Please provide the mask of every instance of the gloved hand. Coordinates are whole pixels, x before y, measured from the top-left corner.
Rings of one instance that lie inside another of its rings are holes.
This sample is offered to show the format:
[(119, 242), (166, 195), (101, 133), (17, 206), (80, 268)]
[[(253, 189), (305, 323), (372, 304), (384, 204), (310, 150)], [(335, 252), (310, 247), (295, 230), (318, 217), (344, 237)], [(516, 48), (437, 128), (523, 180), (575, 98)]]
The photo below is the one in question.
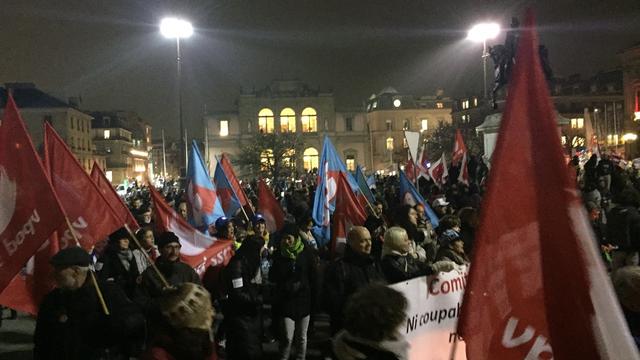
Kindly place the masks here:
[(447, 272), (454, 270), (454, 269), (456, 265), (454, 262), (450, 261), (446, 261), (442, 260), (444, 261), (439, 261), (432, 264), (432, 267), (434, 271), (434, 273)]

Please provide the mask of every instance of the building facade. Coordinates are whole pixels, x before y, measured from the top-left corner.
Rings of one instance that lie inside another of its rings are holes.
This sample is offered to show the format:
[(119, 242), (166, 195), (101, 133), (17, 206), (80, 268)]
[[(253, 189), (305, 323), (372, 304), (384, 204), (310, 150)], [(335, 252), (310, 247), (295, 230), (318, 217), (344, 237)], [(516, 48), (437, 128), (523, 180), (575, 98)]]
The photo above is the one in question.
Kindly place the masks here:
[(43, 144), (44, 124), (49, 123), (66, 143), (85, 171), (90, 172), (94, 160), (101, 166), (105, 166), (105, 159), (98, 154), (94, 154), (94, 145), (92, 139), (92, 116), (85, 112), (79, 110), (77, 102), (64, 101), (50, 95), (36, 88), (34, 83), (8, 83), (0, 89), (0, 105), (3, 112), (6, 103), (8, 90), (12, 92), (14, 100), (26, 125), (36, 149), (40, 148)]
[(91, 113), (93, 117), (92, 126), (92, 137), (96, 148), (96, 152), (106, 158), (105, 172), (109, 180), (114, 184), (119, 184), (131, 180), (143, 181), (147, 176), (153, 178), (153, 167), (150, 161), (150, 151), (152, 147), (151, 136), (151, 128), (148, 124), (141, 120), (139, 116), (133, 112), (121, 111), (96, 111)]
[[(299, 81), (273, 81), (269, 86), (259, 91), (241, 92), (235, 110), (215, 112), (205, 116), (203, 120), (206, 131), (208, 147), (204, 155), (206, 159), (228, 152), (232, 159), (239, 154), (242, 147), (252, 141), (257, 134), (294, 132), (300, 135), (304, 144), (297, 154), (292, 152), (291, 158), (299, 172), (318, 169), (324, 135), (328, 135), (348, 168), (353, 171), (358, 164), (370, 170), (384, 170), (389, 168), (392, 161), (404, 163), (407, 158), (407, 151), (403, 144), (403, 129), (427, 131), (434, 129), (439, 121), (450, 122), (451, 100), (440, 95), (420, 98), (409, 95), (402, 95), (390, 88), (370, 98), (363, 108), (336, 109), (334, 95), (330, 92), (313, 89)], [(399, 106), (393, 106), (397, 99), (402, 102)]]

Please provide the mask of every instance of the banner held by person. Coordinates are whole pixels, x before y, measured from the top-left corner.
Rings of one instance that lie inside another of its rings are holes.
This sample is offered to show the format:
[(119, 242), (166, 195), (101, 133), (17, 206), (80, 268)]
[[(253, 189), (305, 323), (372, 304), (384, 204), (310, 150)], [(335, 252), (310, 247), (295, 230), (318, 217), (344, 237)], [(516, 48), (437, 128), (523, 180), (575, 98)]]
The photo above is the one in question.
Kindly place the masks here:
[(104, 173), (96, 162), (94, 162), (90, 176), (106, 200), (117, 214), (120, 219), (125, 219), (125, 223), (132, 229), (135, 231), (139, 228), (139, 226), (135, 218), (120, 196), (116, 192)]
[(191, 148), (187, 174), (187, 187), (186, 192), (189, 209), (189, 220), (192, 225), (198, 229), (205, 230), (209, 225), (214, 223), (218, 218), (225, 215), (215, 186), (212, 182), (197, 145), (194, 139)]
[(259, 179), (258, 184), (258, 210), (263, 216), (265, 220), (268, 232), (273, 233), (280, 230), (284, 225), (285, 215), (277, 200), (263, 179)]

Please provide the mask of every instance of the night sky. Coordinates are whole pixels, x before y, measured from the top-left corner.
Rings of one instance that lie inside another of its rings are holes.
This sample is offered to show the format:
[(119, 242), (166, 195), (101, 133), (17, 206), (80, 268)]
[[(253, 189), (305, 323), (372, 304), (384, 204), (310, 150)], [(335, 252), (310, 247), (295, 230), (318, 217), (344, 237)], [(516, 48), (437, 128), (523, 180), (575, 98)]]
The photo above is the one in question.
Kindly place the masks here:
[(617, 52), (640, 42), (640, 0), (580, 0), (508, 1), (467, 0), (429, 1), (328, 0), (308, 1), (254, 0), (207, 1), (109, 0), (1, 0), (0, 5), (0, 82), (35, 82), (38, 87), (58, 97), (81, 96), (83, 109), (94, 110), (123, 109), (136, 111), (151, 122), (158, 136), (163, 126), (169, 133), (177, 134), (175, 42), (163, 38), (158, 31), (159, 20), (166, 15), (177, 15), (190, 19), (196, 28), (194, 36), (183, 42), (184, 58), (183, 68), (185, 119), (191, 133), (201, 132), (200, 120), (204, 110), (232, 110), (240, 89), (262, 88), (274, 79), (297, 79), (324, 90), (333, 90), (338, 108), (360, 106), (367, 97), (391, 85), (403, 93), (433, 94), (437, 88), (443, 88), (447, 94), (458, 97), (481, 92), (481, 45), (465, 41), (466, 31), (473, 23), (492, 19), (507, 28), (512, 16), (523, 14), (524, 5), (532, 4), (537, 13), (541, 42), (547, 45), (555, 74), (562, 76), (578, 73), (589, 76), (600, 70), (614, 69), (618, 64)]

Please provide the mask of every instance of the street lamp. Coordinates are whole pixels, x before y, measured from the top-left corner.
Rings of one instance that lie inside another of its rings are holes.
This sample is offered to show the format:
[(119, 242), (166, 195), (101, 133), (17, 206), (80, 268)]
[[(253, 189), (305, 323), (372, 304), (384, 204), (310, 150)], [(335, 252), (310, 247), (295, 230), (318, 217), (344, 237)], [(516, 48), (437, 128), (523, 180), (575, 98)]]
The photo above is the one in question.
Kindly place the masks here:
[(487, 51), (486, 41), (497, 37), (500, 31), (500, 26), (496, 23), (481, 23), (472, 27), (468, 32), (467, 39), (476, 42), (483, 42), (483, 52), (482, 56), (483, 62), (483, 88), (484, 98), (487, 99), (487, 83), (486, 79), (487, 75), (487, 68), (486, 66), (487, 58), (489, 55)]
[(163, 18), (160, 24), (160, 32), (165, 38), (172, 39), (176, 39), (176, 47), (177, 75), (178, 97), (179, 118), (181, 151), (184, 151), (183, 161), (184, 174), (181, 170), (181, 175), (186, 174), (187, 160), (188, 153), (182, 114), (182, 101), (181, 70), (181, 60), (180, 39), (185, 39), (193, 35), (193, 28), (190, 22), (182, 19), (174, 18)]

